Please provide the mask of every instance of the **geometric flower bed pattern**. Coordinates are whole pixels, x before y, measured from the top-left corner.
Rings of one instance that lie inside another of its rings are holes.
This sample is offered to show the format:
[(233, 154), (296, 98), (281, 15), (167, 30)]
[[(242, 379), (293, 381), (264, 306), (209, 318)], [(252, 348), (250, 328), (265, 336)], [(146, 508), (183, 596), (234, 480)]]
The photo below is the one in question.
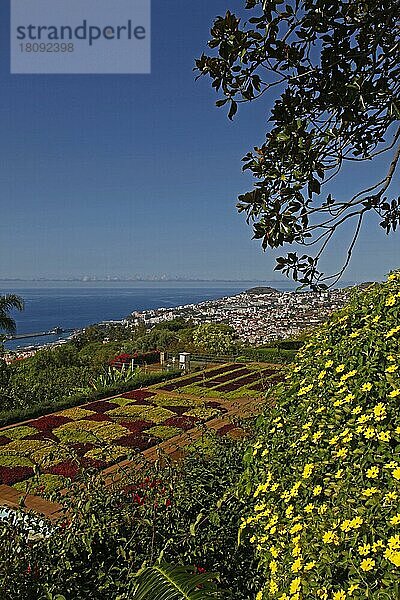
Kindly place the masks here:
[[(231, 380), (235, 391), (240, 391), (241, 383), (260, 381), (260, 372), (239, 365), (226, 365), (202, 373), (181, 378), (172, 383), (156, 386), (152, 389), (131, 391), (113, 399), (93, 402), (79, 407), (75, 407), (4, 429), (0, 436), (0, 483), (13, 486), (20, 490), (28, 489), (40, 493), (41, 489), (49, 491), (64, 487), (67, 479), (74, 479), (82, 468), (104, 468), (121, 460), (133, 451), (142, 451), (193, 427), (198, 423), (205, 422), (223, 413), (225, 409), (216, 401), (206, 400), (204, 392), (210, 389), (218, 392), (218, 385), (225, 387), (218, 395), (221, 401), (227, 398), (225, 392)], [(208, 387), (200, 389), (200, 397), (189, 397), (184, 393), (192, 384), (200, 385), (208, 383)]]

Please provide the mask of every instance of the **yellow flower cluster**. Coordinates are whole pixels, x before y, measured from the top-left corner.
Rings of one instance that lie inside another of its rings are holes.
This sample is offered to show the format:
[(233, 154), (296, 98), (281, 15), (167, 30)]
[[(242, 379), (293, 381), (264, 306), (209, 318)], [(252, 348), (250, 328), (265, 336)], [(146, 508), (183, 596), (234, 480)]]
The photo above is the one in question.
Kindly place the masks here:
[[(257, 482), (253, 489), (254, 498), (263, 497), (242, 524), (242, 529), (248, 529), (266, 567), (266, 583), (256, 600), (305, 600), (309, 597), (325, 600), (376, 600), (390, 596), (393, 589), (400, 589), (400, 518), (398, 507), (400, 492), (400, 464), (396, 451), (400, 443), (400, 429), (398, 399), (400, 395), (400, 340), (397, 316), (397, 300), (400, 296), (400, 272), (390, 275), (387, 285), (375, 286), (364, 295), (356, 295), (349, 306), (313, 336), (303, 348), (287, 381), (278, 390), (273, 414), (265, 413), (258, 440), (262, 444), (256, 454), (248, 476), (256, 472)], [(340, 584), (332, 575), (332, 565), (339, 565), (348, 574)], [(277, 430), (274, 421), (279, 417), (284, 426)]]

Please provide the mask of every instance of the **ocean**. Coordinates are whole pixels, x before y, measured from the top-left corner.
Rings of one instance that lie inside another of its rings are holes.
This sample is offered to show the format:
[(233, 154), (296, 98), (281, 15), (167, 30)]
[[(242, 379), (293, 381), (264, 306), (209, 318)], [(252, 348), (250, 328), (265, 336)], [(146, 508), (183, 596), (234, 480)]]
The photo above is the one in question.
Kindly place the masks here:
[[(120, 320), (133, 311), (165, 307), (172, 307), (215, 299), (239, 293), (257, 285), (263, 285), (285, 290), (290, 289), (290, 282), (285, 283), (267, 282), (262, 284), (251, 282), (220, 283), (216, 282), (167, 282), (163, 283), (157, 282), (80, 283), (74, 282), (0, 282), (0, 294), (15, 293), (21, 296), (25, 301), (25, 309), (23, 313), (13, 312), (12, 316), (17, 322), (17, 334), (36, 333), (52, 330), (57, 326), (64, 329), (81, 328), (106, 320)], [(65, 334), (8, 341), (4, 346), (8, 349), (13, 349), (46, 344), (67, 337)]]

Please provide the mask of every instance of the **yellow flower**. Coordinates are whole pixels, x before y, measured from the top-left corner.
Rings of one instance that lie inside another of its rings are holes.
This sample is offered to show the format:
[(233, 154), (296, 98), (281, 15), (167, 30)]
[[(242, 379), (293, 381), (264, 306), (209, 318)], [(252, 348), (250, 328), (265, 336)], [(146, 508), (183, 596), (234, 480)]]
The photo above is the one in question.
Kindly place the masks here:
[(360, 331), (354, 331), (356, 332), (352, 332), (349, 336), (349, 338), (353, 339), (358, 337), (360, 335)]
[(344, 600), (346, 599), (346, 595), (344, 591), (342, 590), (341, 590), (337, 592), (333, 595), (333, 600)]
[(347, 532), (351, 530), (351, 521), (349, 520), (344, 520), (340, 527), (342, 531)]
[(261, 591), (259, 591), (256, 596), (256, 600), (262, 600), (263, 598), (263, 592)]
[(395, 492), (388, 492), (385, 497), (385, 500), (388, 502), (392, 502), (397, 500), (398, 496), (399, 495)]
[(396, 552), (392, 551), (388, 550), (386, 550), (384, 556), (397, 567), (400, 567), (400, 552)]
[(322, 538), (322, 541), (327, 544), (336, 543), (337, 539), (337, 536), (334, 531), (330, 530), (325, 533)]
[(398, 366), (396, 365), (390, 365), (386, 370), (385, 372), (387, 373), (391, 373), (395, 372), (398, 368)]
[(305, 465), (302, 476), (304, 479), (308, 479), (311, 475), (314, 468), (314, 465), (311, 463)]
[(302, 530), (303, 529), (303, 525), (299, 523), (296, 523), (290, 530), (290, 534), (294, 534)]
[(379, 540), (374, 543), (373, 542), (372, 550), (374, 553), (378, 551), (380, 549), (384, 548), (384, 544), (383, 540)]
[(279, 552), (277, 548), (273, 546), (269, 549), (271, 554), (274, 558), (277, 558), (279, 556)]
[[(322, 492), (322, 487), (318, 485), (319, 486), (315, 486), (313, 490), (313, 495), (316, 496), (320, 495)], [(400, 470), (399, 468), (399, 472), (400, 474)], [(400, 479), (400, 476), (399, 477)]]
[(388, 297), (386, 301), (385, 306), (392, 306), (394, 305), (396, 301), (396, 297), (392, 295)]
[(311, 384), (303, 388), (300, 388), (298, 392), (298, 396), (301, 396), (307, 394), (308, 392), (312, 390), (313, 385)]
[(295, 557), (299, 556), (301, 554), (301, 550), (300, 546), (295, 546), (292, 551), (292, 556)]
[(370, 439), (374, 437), (375, 433), (375, 431), (373, 427), (369, 427), (364, 430), (364, 436), (368, 439)]
[(369, 497), (373, 495), (374, 494), (379, 493), (379, 489), (378, 489), (375, 487), (370, 487), (372, 488), (368, 488), (362, 491), (362, 495)]
[(360, 565), (361, 569), (366, 572), (370, 571), (374, 568), (375, 564), (375, 560), (370, 558), (363, 560)]
[(391, 537), (388, 541), (388, 545), (389, 549), (394, 550), (400, 550), (400, 535), (397, 534), (397, 535)]
[(344, 399), (344, 402), (352, 402), (350, 401), (354, 400), (355, 396), (351, 393), (349, 393), (349, 395), (348, 393)]
[(366, 476), (369, 478), (374, 479), (378, 477), (379, 473), (379, 468), (375, 466), (367, 470)]
[(394, 461), (390, 461), (390, 462), (385, 464), (384, 467), (389, 469), (393, 469), (397, 468), (398, 464), (398, 462)]
[(271, 594), (275, 594), (277, 593), (279, 589), (278, 586), (275, 581), (271, 579), (270, 582), (269, 589)]
[(293, 512), (294, 508), (292, 504), (288, 506), (285, 512), (285, 516), (290, 519), (293, 514)]
[(301, 557), (300, 557), (296, 559), (296, 561), (292, 564), (291, 569), (291, 570), (293, 573), (297, 573), (301, 570), (302, 566), (302, 561)]
[(319, 441), (323, 435), (324, 434), (320, 431), (314, 434), (312, 439), (315, 443)]
[(352, 595), (354, 591), (358, 590), (359, 588), (358, 584), (351, 584), (348, 590), (348, 594), (351, 595)]
[(298, 577), (291, 582), (289, 591), (292, 595), (298, 592), (301, 588), (301, 579), (302, 578)]
[(385, 442), (389, 442), (390, 440), (390, 433), (386, 431), (380, 431), (377, 436), (379, 441)]
[(392, 517), (390, 521), (391, 525), (396, 525), (400, 524), (400, 513), (398, 513), (398, 514)]
[(363, 520), (361, 517), (355, 517), (351, 522), (351, 527), (355, 529), (360, 528), (364, 521)]
[(373, 410), (375, 418), (375, 420), (379, 421), (383, 420), (386, 416), (386, 409), (383, 403), (380, 403), (376, 405)]
[(325, 364), (325, 368), (329, 368), (333, 365), (333, 361), (332, 360), (328, 360)]
[(336, 457), (339, 458), (344, 458), (346, 457), (348, 453), (348, 449), (346, 448), (342, 448), (336, 453)]
[(326, 370), (324, 370), (320, 372), (318, 376), (318, 379), (321, 380), (326, 376)]
[(400, 331), (400, 326), (397, 326), (388, 331), (385, 337), (388, 338), (392, 337), (397, 333)]
[(274, 559), (273, 561), (271, 561), (269, 565), (270, 569), (273, 574), (277, 572), (277, 563)]
[(390, 282), (394, 280), (398, 277), (398, 273), (397, 272), (393, 272), (395, 273), (392, 273), (388, 276), (387, 281), (388, 282)]
[(392, 398), (394, 398), (400, 395), (400, 389), (398, 388), (396, 389), (395, 389), (391, 392), (389, 393), (389, 397)]
[(335, 369), (337, 373), (343, 372), (345, 368), (345, 366), (346, 365), (342, 364), (340, 365)]
[(362, 410), (363, 409), (359, 406), (357, 406), (352, 410), (352, 414), (356, 415), (360, 413)]
[(400, 468), (396, 468), (392, 473), (393, 477), (398, 480), (400, 480)]
[(371, 417), (371, 415), (365, 415), (365, 414), (363, 415), (357, 419), (357, 423), (363, 424), (369, 421)]
[(316, 563), (314, 561), (310, 561), (312, 562), (307, 563), (304, 568), (305, 571), (309, 571), (309, 570), (313, 569)]
[(310, 503), (309, 504), (305, 506), (304, 510), (306, 513), (310, 513), (312, 512), (314, 508), (314, 504)]
[(373, 388), (372, 383), (369, 382), (364, 384), (361, 387), (361, 391), (366, 392), (370, 391)]
[(327, 505), (325, 503), (321, 505), (318, 509), (318, 514), (322, 515), (326, 513), (327, 509)]
[(358, 547), (358, 551), (361, 556), (367, 556), (370, 552), (371, 548), (370, 544), (365, 544)]

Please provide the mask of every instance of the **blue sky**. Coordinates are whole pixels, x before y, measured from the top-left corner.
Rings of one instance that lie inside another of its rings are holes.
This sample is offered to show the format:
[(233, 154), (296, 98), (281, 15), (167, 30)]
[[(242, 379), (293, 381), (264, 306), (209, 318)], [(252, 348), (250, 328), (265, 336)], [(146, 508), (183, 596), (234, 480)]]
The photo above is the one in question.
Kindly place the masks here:
[[(258, 242), (251, 240), (252, 231), (235, 207), (237, 195), (250, 188), (251, 180), (241, 172), (241, 158), (250, 149), (263, 141), (270, 103), (270, 98), (242, 108), (232, 125), (222, 110), (215, 107), (215, 95), (206, 79), (194, 82), (193, 61), (204, 50), (213, 18), (227, 9), (242, 9), (245, 0), (153, 0), (152, 37), (152, 75), (101, 76), (97, 75), (9, 75), (9, 2), (0, 4), (0, 140), (1, 150), (0, 185), (1, 210), (0, 233), (0, 277), (66, 277), (86, 275), (167, 274), (208, 278), (273, 279), (273, 255), (262, 253)], [(366, 225), (346, 280), (378, 279), (400, 264), (400, 245), (398, 232), (389, 239), (373, 220)], [(361, 184), (376, 180), (385, 164), (381, 162), (367, 169), (347, 171), (332, 191), (344, 197)], [(344, 249), (345, 234), (340, 235), (325, 262), (327, 268), (334, 268), (339, 252)]]

